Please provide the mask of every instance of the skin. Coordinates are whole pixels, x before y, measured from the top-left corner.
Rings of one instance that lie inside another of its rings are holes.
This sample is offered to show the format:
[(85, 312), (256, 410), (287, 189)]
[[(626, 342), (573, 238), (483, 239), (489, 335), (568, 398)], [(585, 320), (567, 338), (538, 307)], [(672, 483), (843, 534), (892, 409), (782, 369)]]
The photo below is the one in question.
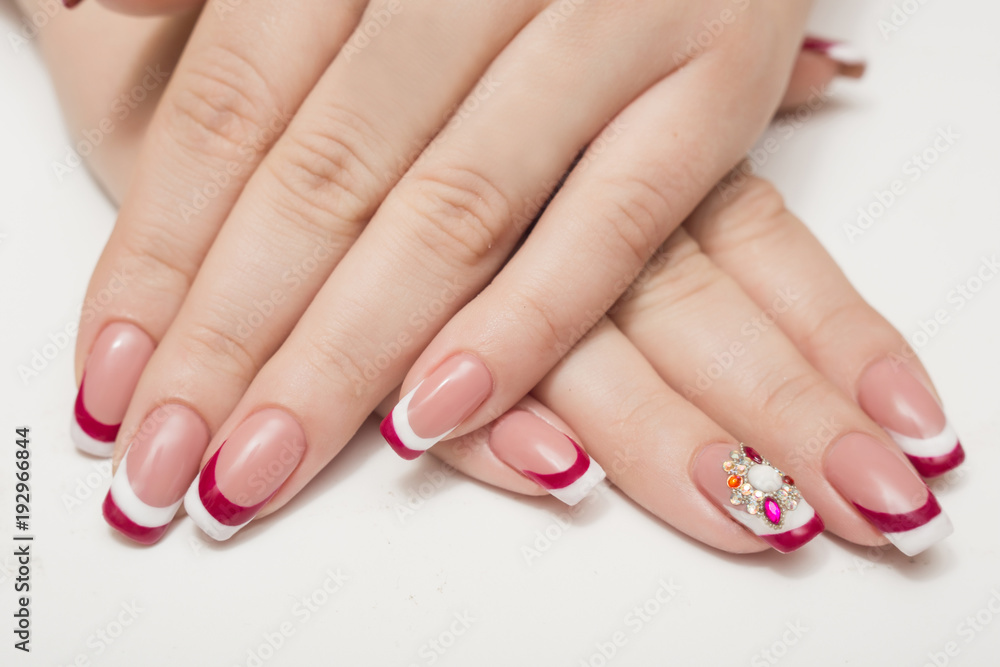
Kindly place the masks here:
[[(565, 420), (616, 485), (658, 517), (714, 547), (739, 552), (760, 550), (764, 545), (694, 491), (689, 468), (701, 445), (721, 441), (769, 442), (767, 457), (795, 472), (801, 488), (835, 533), (860, 544), (877, 544), (885, 541), (831, 490), (822, 473), (823, 451), (795, 453), (799, 426), (815, 423), (818, 406), (838, 411), (840, 422), (887, 440), (853, 402), (855, 381), (871, 361), (904, 348), (903, 338), (863, 301), (804, 227), (787, 212), (771, 186), (753, 179), (725, 203), (711, 195), (667, 243), (669, 262), (654, 262), (655, 274), (630, 291), (610, 319), (602, 319), (534, 389), (534, 396)], [(720, 328), (744, 321), (734, 314), (766, 307), (778, 285), (797, 284), (807, 299), (760, 339), (769, 346), (747, 353), (713, 392), (689, 400), (680, 392), (708, 356), (719, 351), (689, 337), (707, 321)], [(86, 127), (116, 90), (127, 90), (133, 80), (99, 55), (74, 63), (71, 76), (65, 57), (82, 38), (60, 18), (41, 39), (74, 127)], [(543, 490), (497, 460), (483, 444), (489, 429), (471, 420), (464, 429), (468, 433), (434, 447), (435, 453), (473, 476), (514, 491), (538, 495)], [(127, 200), (135, 187), (138, 137), (156, 122), (146, 111), (135, 116), (135, 132), (116, 134), (94, 154), (92, 166), (108, 191)], [(282, 347), (272, 360), (233, 412), (226, 400), (209, 408), (206, 420), (214, 435), (206, 460), (249, 408), (266, 399), (254, 386), (277, 386), (296, 355)], [(191, 18), (180, 14), (146, 23), (143, 39), (123, 39), (119, 53), (134, 52), (133, 63), (141, 64), (150, 52), (176, 57), (179, 36)], [(800, 57), (786, 101), (802, 100), (810, 85), (824, 85), (834, 74), (836, 65), (818, 55)], [(134, 430), (149, 406), (162, 399), (160, 387), (169, 385), (170, 355), (163, 354), (131, 406), (125, 422)], [(273, 512), (290, 499), (340, 448), (336, 446), (304, 461), (263, 513)], [(801, 394), (775, 382), (773, 368), (785, 368), (811, 390)], [(97, 31), (129, 19), (109, 16), (94, 5), (89, 20)], [(691, 345), (692, 355), (665, 355), (663, 339)], [(323, 432), (329, 425), (296, 409), (307, 432)], [(229, 389), (239, 399), (253, 375), (237, 376)], [(165, 282), (155, 293), (174, 291), (177, 304), (190, 295)], [(295, 378), (294, 387), (325, 385), (307, 374)], [(753, 243), (763, 261), (747, 262), (746, 244)], [(341, 438), (346, 441), (360, 420), (348, 419)], [(112, 82), (105, 88), (81, 85), (81, 79)], [(912, 361), (914, 371), (930, 383), (920, 365)], [(632, 443), (635, 448), (626, 452), (619, 443)], [(395, 388), (389, 378), (383, 395)], [(373, 404), (383, 396), (364, 395)]]

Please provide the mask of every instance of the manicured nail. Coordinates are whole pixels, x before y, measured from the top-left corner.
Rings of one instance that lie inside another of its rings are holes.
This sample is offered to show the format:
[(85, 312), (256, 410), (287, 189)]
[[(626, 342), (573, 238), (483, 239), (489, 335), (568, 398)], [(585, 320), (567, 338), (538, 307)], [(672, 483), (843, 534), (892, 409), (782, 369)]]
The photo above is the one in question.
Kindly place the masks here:
[(914, 474), (899, 456), (882, 443), (869, 435), (854, 433), (842, 437), (832, 447), (826, 456), (825, 471), (828, 479), (843, 497), (851, 503), (904, 554), (912, 557), (953, 533), (953, 527), (948, 517), (941, 509), (935, 497), (920, 478)]
[(493, 383), (492, 376), (484, 364), (472, 354), (460, 353), (449, 358), (402, 399), (382, 422), (380, 429), (383, 436), (398, 455), (407, 460), (415, 459), (436, 443), (445, 438), (483, 403), (492, 391)]
[(802, 46), (803, 50), (813, 51), (824, 55), (839, 64), (839, 75), (851, 78), (859, 78), (864, 74), (866, 67), (866, 58), (850, 45), (842, 42), (807, 37), (804, 41)]
[(488, 440), (490, 448), (500, 460), (536, 482), (554, 496), (568, 505), (576, 505), (606, 477), (604, 470), (574, 440), (538, 415), (523, 409), (513, 409), (496, 421), (492, 427)]
[(784, 553), (795, 551), (824, 531), (824, 522), (802, 496), (791, 477), (766, 460), (754, 448), (744, 445), (735, 446), (720, 443), (706, 446), (695, 462), (694, 478), (702, 493), (777, 551)]
[(74, 418), (71, 423), (71, 436), (78, 449), (96, 456), (112, 457), (115, 442), (121, 423), (143, 370), (155, 348), (155, 343), (144, 331), (129, 323), (119, 322), (108, 325), (97, 338), (86, 363), (75, 405)]
[(954, 430), (950, 426), (940, 405), (928, 389), (902, 365), (885, 360), (874, 364), (865, 373), (860, 381), (858, 398), (861, 408), (890, 435), (907, 456), (917, 471), (924, 477), (933, 477), (944, 473), (960, 465), (965, 460), (965, 453)]
[(299, 423), (282, 409), (268, 408), (255, 413), (238, 426), (230, 436), (208, 461), (185, 495), (184, 505), (187, 512), (198, 526), (214, 540), (226, 540), (247, 524), (274, 495), (298, 464), (305, 452), (306, 445), (305, 436)]
[(103, 505), (103, 514), (109, 524), (124, 535), (141, 544), (153, 544), (163, 536), (181, 504), (187, 489), (198, 472), (199, 463), (209, 443), (210, 433), (202, 419), (192, 409), (176, 404), (167, 404), (156, 409), (146, 418), (119, 465)]

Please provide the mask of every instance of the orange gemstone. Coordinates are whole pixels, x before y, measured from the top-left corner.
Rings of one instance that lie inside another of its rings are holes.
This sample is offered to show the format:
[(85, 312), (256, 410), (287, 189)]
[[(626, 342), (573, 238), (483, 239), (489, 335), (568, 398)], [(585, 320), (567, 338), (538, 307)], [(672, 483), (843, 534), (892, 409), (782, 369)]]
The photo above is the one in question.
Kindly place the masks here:
[(742, 481), (741, 477), (736, 475), (732, 475), (728, 477), (727, 483), (730, 488), (735, 488), (741, 485)]

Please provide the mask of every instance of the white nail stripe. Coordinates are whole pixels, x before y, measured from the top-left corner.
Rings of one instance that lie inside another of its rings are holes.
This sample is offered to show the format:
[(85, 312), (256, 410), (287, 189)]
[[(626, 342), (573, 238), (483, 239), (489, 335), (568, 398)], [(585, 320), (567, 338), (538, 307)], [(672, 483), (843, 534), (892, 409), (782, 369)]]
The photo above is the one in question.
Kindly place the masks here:
[(915, 438), (902, 435), (887, 428), (883, 428), (893, 439), (905, 453), (918, 457), (934, 457), (946, 455), (952, 452), (958, 443), (958, 435), (947, 422), (942, 431), (937, 435), (926, 438)]
[(591, 457), (588, 468), (582, 476), (568, 486), (558, 489), (548, 489), (549, 493), (566, 504), (572, 506), (580, 502), (593, 489), (606, 478), (606, 474), (602, 467)]
[(858, 65), (866, 63), (863, 55), (853, 47), (845, 44), (835, 44), (826, 51), (827, 56), (836, 61), (848, 65)]
[(436, 437), (425, 438), (418, 435), (411, 428), (408, 417), (408, 408), (414, 394), (423, 382), (402, 398), (392, 411), (393, 426), (398, 437), (407, 448), (417, 451), (425, 451), (454, 431), (457, 426)]
[(888, 540), (906, 555), (911, 556), (917, 555), (931, 546), (950, 535), (953, 531), (953, 526), (948, 516), (943, 511), (927, 523), (911, 530), (897, 533), (884, 533)]
[(198, 527), (210, 537), (218, 541), (224, 541), (231, 537), (250, 521), (234, 526), (225, 525), (216, 520), (208, 511), (203, 504), (200, 497), (199, 488), (201, 474), (200, 472), (184, 496), (184, 506), (187, 513)]
[(114, 451), (114, 442), (105, 442), (94, 439), (83, 431), (76, 419), (72, 414), (71, 419), (70, 433), (71, 439), (79, 450), (92, 455), (104, 458), (112, 458)]
[(778, 535), (806, 525), (815, 515), (815, 511), (808, 502), (803, 499), (798, 502), (796, 509), (786, 514), (785, 522), (780, 529), (776, 529), (767, 524), (761, 517), (747, 513), (743, 506), (731, 506), (727, 507), (731, 515), (757, 535)]
[(128, 479), (127, 472), (127, 460), (128, 452), (119, 465), (117, 472), (113, 478), (110, 491), (115, 503), (122, 512), (126, 516), (137, 525), (149, 528), (154, 528), (169, 524), (183, 501), (182, 499), (168, 507), (155, 507), (144, 502), (136, 495)]

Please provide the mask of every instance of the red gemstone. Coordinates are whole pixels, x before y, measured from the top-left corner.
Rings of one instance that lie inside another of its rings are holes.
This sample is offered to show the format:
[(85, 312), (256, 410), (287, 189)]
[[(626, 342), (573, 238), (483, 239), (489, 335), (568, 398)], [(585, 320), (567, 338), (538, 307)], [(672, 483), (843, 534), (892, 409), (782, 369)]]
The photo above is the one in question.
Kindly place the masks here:
[(761, 456), (756, 450), (749, 446), (744, 446), (744, 451), (747, 457), (753, 461), (758, 464), (762, 463), (763, 459)]
[(788, 475), (784, 475), (782, 478), (783, 483), (788, 485), (790, 486), (794, 485), (794, 481), (793, 478)]
[(764, 513), (767, 520), (773, 524), (778, 524), (781, 519), (781, 509), (777, 502), (769, 497), (764, 499)]

